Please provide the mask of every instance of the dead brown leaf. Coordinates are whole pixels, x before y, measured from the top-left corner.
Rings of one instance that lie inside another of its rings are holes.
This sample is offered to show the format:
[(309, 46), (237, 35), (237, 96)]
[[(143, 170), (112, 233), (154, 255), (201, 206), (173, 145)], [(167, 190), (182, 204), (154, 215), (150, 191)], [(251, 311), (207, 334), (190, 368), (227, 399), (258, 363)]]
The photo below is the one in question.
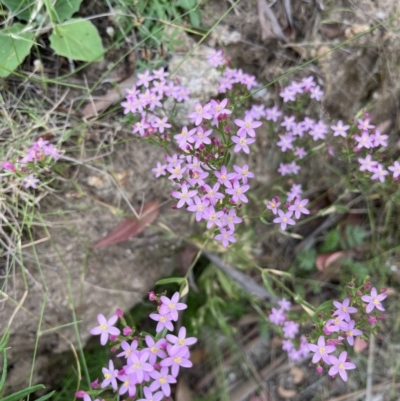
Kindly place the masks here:
[(316, 260), (316, 266), (319, 271), (323, 271), (331, 267), (340, 259), (346, 256), (348, 257), (347, 252), (341, 251), (336, 251), (338, 252), (333, 252), (325, 253), (317, 255)]
[(159, 201), (153, 201), (145, 204), (142, 212), (140, 220), (133, 218), (127, 218), (120, 223), (113, 231), (94, 245), (93, 244), (93, 249), (104, 247), (126, 241), (130, 238), (139, 234), (149, 225), (155, 220), (159, 213), (159, 208), (160, 204)]
[(342, 32), (342, 25), (338, 23), (325, 23), (327, 24), (322, 24), (320, 28), (320, 31), (322, 35), (329, 39), (332, 39), (340, 36)]
[(277, 392), (279, 396), (286, 399), (293, 398), (298, 394), (296, 390), (290, 389), (286, 389), (282, 386), (280, 386), (277, 388)]
[(275, 15), (266, 1), (267, 0), (258, 0), (258, 8), (259, 18), (262, 35), (262, 39), (265, 40), (269, 38), (274, 37), (282, 40), (287, 42), (287, 39), (283, 32), (281, 27)]
[(364, 340), (358, 337), (356, 337), (354, 343), (354, 351), (357, 353), (359, 353), (363, 351), (368, 347), (368, 343)]
[(191, 401), (193, 398), (192, 393), (186, 382), (183, 378), (179, 378), (176, 388), (175, 396), (175, 400), (178, 401)]
[(113, 89), (106, 93), (105, 95), (93, 100), (93, 99), (85, 106), (81, 113), (82, 117), (86, 119), (97, 116), (101, 112), (105, 110), (109, 107), (121, 101), (126, 95), (125, 89), (128, 89), (135, 85), (137, 81), (136, 75), (133, 75), (128, 78), (120, 83)]

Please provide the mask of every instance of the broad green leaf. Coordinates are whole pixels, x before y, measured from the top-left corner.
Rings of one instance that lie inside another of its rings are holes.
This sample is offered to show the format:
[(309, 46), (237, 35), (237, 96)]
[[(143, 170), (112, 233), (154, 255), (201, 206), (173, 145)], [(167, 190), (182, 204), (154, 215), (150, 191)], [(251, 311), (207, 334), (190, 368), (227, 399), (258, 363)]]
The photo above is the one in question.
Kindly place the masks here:
[(71, 19), (72, 15), (78, 11), (83, 0), (57, 0), (57, 1), (54, 6), (54, 11), (56, 15), (58, 22), (62, 22)]
[(11, 28), (7, 28), (0, 30), (0, 77), (6, 77), (19, 66), (29, 53), (33, 43), (34, 34), (30, 32), (21, 33), (21, 32), (25, 25), (16, 22)]
[(191, 25), (196, 28), (199, 28), (201, 24), (201, 12), (197, 9), (195, 10), (194, 10), (189, 13), (189, 17)]
[(162, 279), (156, 282), (155, 284), (157, 285), (161, 285), (173, 283), (177, 283), (180, 284), (186, 280), (184, 278), (176, 277), (172, 277), (170, 278)]
[(66, 24), (56, 26), (50, 37), (51, 48), (59, 55), (76, 60), (90, 62), (103, 60), (104, 49), (102, 43), (101, 38), (95, 26), (89, 21), (81, 19), (72, 19), (65, 23)]
[(45, 388), (45, 386), (43, 385), (35, 385), (19, 391), (3, 398), (2, 399), (1, 401), (19, 401), (28, 395), (34, 392)]
[(36, 0), (0, 0), (0, 2), (6, 6), (11, 12), (14, 15), (19, 19), (26, 21), (28, 21), (30, 17), (36, 3)]
[(194, 8), (196, 5), (196, 0), (178, 0), (176, 4), (176, 6), (180, 7), (186, 10), (190, 10)]

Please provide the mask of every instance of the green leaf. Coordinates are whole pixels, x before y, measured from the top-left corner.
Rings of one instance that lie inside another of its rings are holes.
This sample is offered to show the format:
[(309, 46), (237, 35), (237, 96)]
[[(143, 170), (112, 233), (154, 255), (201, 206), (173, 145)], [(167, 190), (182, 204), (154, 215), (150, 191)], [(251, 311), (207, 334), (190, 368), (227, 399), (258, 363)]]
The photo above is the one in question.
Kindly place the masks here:
[(103, 59), (104, 50), (101, 39), (96, 27), (89, 21), (81, 19), (71, 19), (65, 24), (56, 26), (50, 37), (51, 47), (58, 54), (62, 56), (76, 60), (91, 62), (104, 60)]
[(2, 377), (1, 375), (0, 384), (0, 393), (1, 393), (6, 379), (7, 373), (7, 357), (5, 349), (4, 351), (3, 368)]
[(0, 30), (0, 77), (6, 77), (19, 66), (29, 53), (33, 43), (34, 34), (30, 32), (21, 32), (25, 25), (16, 22), (11, 28), (7, 28)]
[(342, 235), (339, 230), (336, 229), (331, 231), (326, 235), (323, 245), (321, 247), (320, 252), (324, 252), (322, 253), (334, 251), (338, 249)]
[(189, 15), (190, 22), (193, 27), (198, 28), (200, 27), (201, 23), (201, 12), (197, 9), (195, 10), (190, 12)]
[(262, 278), (264, 285), (270, 294), (277, 298), (278, 298), (273, 289), (271, 283), (268, 279), (267, 274), (266, 272), (262, 271)]
[(0, 0), (0, 2), (6, 6), (11, 12), (14, 15), (18, 18), (25, 21), (28, 21), (34, 8), (35, 4), (35, 0)]
[(196, 0), (179, 0), (176, 2), (176, 6), (180, 7), (186, 10), (190, 10), (194, 8), (196, 5)]
[(185, 278), (176, 277), (172, 277), (170, 278), (162, 279), (156, 282), (155, 284), (158, 285), (162, 285), (166, 284), (175, 283), (181, 284), (184, 280), (185, 282)]
[(35, 400), (36, 401), (44, 401), (50, 398), (55, 392), (55, 390)]
[(14, 393), (9, 395), (9, 396), (2, 398), (2, 401), (18, 401), (30, 394), (34, 392), (45, 388), (45, 386), (40, 384), (41, 385), (38, 385), (32, 386)]
[(54, 11), (57, 17), (57, 18), (60, 23), (67, 20), (70, 20), (73, 14), (79, 11), (80, 5), (81, 4), (83, 0), (57, 0), (57, 1), (54, 6)]

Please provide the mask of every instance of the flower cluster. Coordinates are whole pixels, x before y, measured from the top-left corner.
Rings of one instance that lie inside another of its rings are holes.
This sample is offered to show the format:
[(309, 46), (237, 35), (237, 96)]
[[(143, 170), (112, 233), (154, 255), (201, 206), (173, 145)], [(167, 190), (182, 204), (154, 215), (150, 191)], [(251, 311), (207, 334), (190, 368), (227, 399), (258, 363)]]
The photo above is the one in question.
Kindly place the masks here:
[(49, 171), (49, 167), (53, 161), (56, 161), (60, 156), (60, 151), (52, 144), (42, 138), (40, 138), (31, 145), (25, 152), (23, 156), (13, 161), (5, 161), (1, 162), (1, 166), (4, 172), (11, 176), (13, 180), (22, 180), (24, 188), (31, 188), (36, 189), (40, 181), (40, 174)]
[(272, 308), (269, 318), (270, 322), (279, 327), (282, 332), (284, 339), (282, 343), (282, 349), (288, 353), (288, 357), (293, 361), (300, 361), (306, 358), (309, 354), (308, 343), (306, 337), (302, 335), (300, 338), (298, 348), (296, 348), (295, 339), (299, 332), (299, 323), (288, 319), (287, 315), (291, 308), (291, 303), (284, 298), (278, 302), (279, 308)]
[[(331, 311), (331, 316), (327, 321), (323, 320), (321, 325), (323, 334), (318, 337), (317, 344), (309, 344), (308, 346), (313, 355), (312, 362), (318, 364), (317, 371), (322, 374), (323, 369), (322, 364), (326, 364), (329, 368), (328, 374), (333, 377), (338, 374), (345, 382), (348, 378), (346, 370), (356, 369), (356, 365), (348, 360), (346, 351), (342, 351), (338, 357), (329, 354), (334, 353), (346, 341), (349, 346), (354, 346), (355, 341), (355, 337), (362, 336), (366, 333), (359, 328), (363, 328), (367, 325), (374, 326), (378, 318), (375, 314), (371, 314), (375, 308), (380, 311), (384, 311), (381, 301), (387, 297), (385, 293), (378, 294), (376, 288), (371, 288), (368, 282), (363, 288), (371, 291), (370, 295), (363, 295), (362, 291), (358, 290), (355, 297), (343, 299), (343, 302), (334, 301), (335, 310)], [(361, 308), (354, 307), (355, 304), (360, 305)]]
[(272, 200), (266, 202), (266, 208), (271, 210), (274, 215), (279, 215), (272, 221), (275, 223), (280, 224), (282, 230), (286, 230), (287, 225), (295, 225), (296, 221), (291, 217), (293, 216), (297, 221), (301, 216), (303, 214), (310, 214), (309, 210), (306, 207), (309, 201), (308, 199), (302, 199), (301, 196), (302, 193), (301, 184), (293, 184), (290, 191), (287, 194), (287, 201), (281, 208), (281, 204), (279, 196), (275, 196)]
[[(122, 351), (115, 355), (122, 359), (122, 369), (117, 369), (114, 365), (113, 359), (109, 361), (108, 366), (102, 369), (104, 380), (99, 384), (98, 380), (92, 383), (93, 390), (89, 392), (81, 390), (75, 395), (87, 401), (91, 401), (91, 394), (99, 395), (103, 391), (110, 388), (120, 395), (126, 394), (131, 398), (136, 396), (138, 401), (144, 401), (148, 400), (159, 401), (165, 397), (169, 397), (171, 393), (171, 384), (174, 384), (181, 368), (191, 368), (189, 345), (196, 343), (197, 339), (193, 337), (186, 337), (186, 327), (181, 327), (177, 336), (166, 332), (174, 330), (173, 322), (178, 320), (178, 311), (186, 309), (186, 304), (178, 302), (180, 293), (176, 292), (170, 299), (164, 295), (157, 296), (152, 292), (149, 299), (158, 302), (158, 313), (150, 313), (150, 318), (158, 322), (156, 330), (158, 334), (154, 337), (150, 335), (133, 336), (134, 330), (126, 324), (122, 311), (118, 310), (116, 314), (107, 320), (102, 314), (97, 315), (99, 325), (89, 332), (93, 335), (100, 335), (100, 341), (103, 346), (110, 340), (113, 345), (113, 349)], [(119, 318), (124, 327), (123, 332), (115, 326)]]

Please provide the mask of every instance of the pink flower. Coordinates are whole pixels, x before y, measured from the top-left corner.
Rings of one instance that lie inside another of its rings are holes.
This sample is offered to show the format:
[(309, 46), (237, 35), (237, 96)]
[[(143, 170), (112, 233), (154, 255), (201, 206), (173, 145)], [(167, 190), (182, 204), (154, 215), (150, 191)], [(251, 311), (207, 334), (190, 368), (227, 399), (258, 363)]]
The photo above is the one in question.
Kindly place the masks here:
[(306, 207), (305, 209), (305, 205), (310, 201), (307, 199), (302, 199), (304, 200), (296, 199), (293, 205), (289, 206), (288, 210), (294, 212), (295, 214), (295, 218), (298, 219), (300, 218), (301, 214), (310, 214), (309, 210)]
[(153, 76), (151, 76), (149, 71), (147, 70), (143, 73), (139, 73), (137, 74), (138, 80), (136, 84), (137, 87), (144, 85), (147, 89), (149, 86), (149, 81), (150, 83), (153, 79)]
[(193, 137), (195, 142), (194, 145), (195, 149), (197, 149), (202, 145), (207, 145), (211, 144), (211, 140), (209, 137), (213, 131), (211, 129), (206, 131), (201, 127), (198, 127), (194, 136)]
[(111, 384), (114, 390), (117, 390), (118, 385), (117, 384), (117, 380), (118, 370), (114, 368), (114, 365), (112, 360), (110, 360), (109, 363), (109, 368), (102, 368), (102, 371), (105, 379), (103, 381), (101, 385), (101, 389)]
[(386, 294), (379, 294), (378, 296), (377, 291), (375, 287), (371, 289), (371, 291), (370, 295), (365, 295), (361, 297), (363, 301), (368, 303), (367, 307), (366, 308), (366, 312), (369, 313), (375, 308), (376, 308), (381, 311), (385, 311), (381, 303), (387, 296)]
[(357, 148), (361, 148), (360, 149), (364, 147), (368, 149), (369, 149), (373, 147), (373, 138), (368, 134), (369, 133), (365, 131), (360, 135), (354, 135), (354, 139), (356, 140), (357, 144)]
[(151, 372), (155, 369), (152, 364), (146, 362), (149, 356), (149, 353), (145, 352), (137, 356), (137, 353), (132, 353), (129, 357), (129, 362), (128, 367), (126, 370), (126, 374), (132, 374), (136, 379), (137, 383), (142, 383), (144, 379), (145, 372)]
[(310, 89), (310, 98), (312, 99), (316, 99), (314, 100), (319, 101), (322, 99), (323, 95), (324, 94), (319, 85), (316, 85), (316, 86)]
[(330, 364), (329, 355), (327, 354), (334, 352), (336, 349), (336, 347), (330, 345), (326, 345), (324, 336), (320, 336), (317, 345), (313, 344), (308, 344), (308, 347), (311, 352), (315, 352), (311, 362), (315, 363), (319, 362), (322, 359), (325, 363)]
[(238, 151), (242, 150), (247, 154), (251, 153), (250, 152), (249, 147), (248, 145), (255, 142), (255, 138), (246, 138), (246, 134), (245, 133), (241, 134), (238, 133), (239, 136), (232, 136), (231, 138), (234, 143), (236, 143), (234, 150), (235, 153), (240, 152)]
[(335, 376), (338, 372), (342, 380), (346, 382), (348, 378), (346, 370), (351, 370), (356, 368), (355, 364), (350, 362), (346, 362), (347, 355), (347, 351), (343, 351), (340, 355), (339, 358), (337, 358), (333, 356), (329, 356), (329, 363), (333, 365), (330, 369), (328, 373), (331, 376)]
[(362, 158), (358, 158), (358, 161), (361, 165), (359, 169), (361, 171), (367, 171), (374, 172), (376, 167), (378, 163), (372, 160), (371, 154), (370, 156), (369, 154), (365, 157), (365, 159)]
[(233, 167), (237, 174), (236, 177), (238, 179), (242, 179), (243, 183), (246, 184), (248, 180), (248, 178), (254, 178), (254, 174), (253, 173), (249, 171), (249, 166), (246, 164), (242, 166), (244, 167), (240, 167), (236, 165), (233, 166)]
[(232, 185), (231, 180), (233, 180), (236, 178), (237, 174), (235, 173), (230, 173), (228, 174), (226, 166), (222, 166), (220, 171), (215, 171), (214, 173), (217, 178), (218, 178), (218, 182), (228, 188), (232, 188)]
[(121, 347), (123, 350), (124, 351), (116, 355), (119, 357), (123, 356), (126, 358), (128, 358), (131, 354), (132, 352), (136, 351), (138, 344), (139, 343), (135, 340), (133, 340), (130, 345), (127, 341), (122, 341), (121, 343)]
[(202, 199), (207, 200), (211, 203), (211, 205), (215, 206), (215, 205), (219, 199), (221, 199), (225, 198), (225, 195), (218, 191), (220, 187), (220, 183), (218, 182), (216, 183), (215, 183), (213, 187), (209, 186), (210, 185), (205, 185), (204, 188), (206, 192)]
[(171, 352), (171, 348), (168, 350), (169, 356), (160, 362), (161, 367), (167, 367), (171, 366), (171, 370), (172, 376), (176, 378), (177, 377), (179, 373), (179, 369), (181, 366), (184, 367), (189, 368), (193, 366), (192, 362), (186, 357), (188, 353), (187, 349), (183, 348), (181, 348), (177, 351), (174, 353)]
[(282, 300), (278, 301), (279, 306), (280, 306), (283, 311), (289, 311), (291, 307), (291, 303), (284, 298)]
[(194, 122), (196, 126), (198, 126), (202, 123), (203, 119), (209, 119), (213, 118), (213, 116), (210, 112), (211, 106), (211, 104), (207, 104), (203, 107), (198, 101), (195, 105), (195, 112), (189, 114), (188, 117), (192, 119)]
[(367, 131), (374, 128), (375, 126), (371, 124), (370, 123), (370, 119), (368, 118), (364, 119), (366, 120), (358, 119), (358, 128), (363, 131)]
[(78, 398), (83, 398), (83, 401), (91, 401), (91, 398), (89, 394), (82, 390), (78, 390), (80, 391), (76, 392), (75, 397)]
[(397, 161), (395, 161), (393, 165), (388, 167), (388, 171), (389, 170), (393, 172), (393, 178), (398, 178), (400, 174), (400, 163)]
[(189, 191), (189, 189), (186, 183), (183, 183), (181, 187), (181, 192), (175, 191), (172, 194), (173, 197), (179, 199), (179, 201), (177, 205), (177, 209), (182, 207), (186, 204), (189, 206), (193, 204), (193, 202), (191, 198), (195, 196), (198, 192), (197, 190), (193, 190)]
[(334, 132), (333, 136), (341, 136), (345, 138), (347, 135), (346, 131), (351, 127), (348, 125), (343, 125), (343, 121), (339, 120), (336, 126), (331, 126), (331, 128)]
[(155, 371), (150, 372), (150, 376), (154, 379), (154, 382), (150, 385), (149, 389), (154, 392), (154, 391), (159, 389), (161, 386), (161, 389), (165, 397), (169, 397), (171, 393), (171, 391), (170, 384), (175, 383), (176, 383), (176, 379), (172, 376), (168, 374), (168, 367), (162, 367), (160, 371), (159, 372), (154, 370)]
[(375, 169), (374, 169), (372, 177), (371, 175), (371, 180), (375, 180), (379, 179), (382, 184), (385, 180), (385, 176), (389, 174), (390, 173), (386, 170), (384, 168), (381, 164), (378, 163), (378, 164)]
[(90, 330), (90, 334), (95, 335), (100, 335), (100, 342), (103, 346), (107, 343), (109, 336), (109, 335), (113, 335), (117, 336), (120, 334), (120, 330), (114, 326), (118, 319), (117, 315), (112, 316), (107, 322), (107, 319), (102, 314), (98, 314), (97, 318), (100, 325)]
[(207, 222), (207, 229), (211, 229), (214, 225), (221, 226), (221, 222), (220, 219), (223, 215), (224, 213), (225, 212), (221, 211), (216, 212), (213, 206), (209, 206), (204, 212), (203, 217)]
[(2, 162), (1, 165), (4, 170), (6, 170), (10, 171), (15, 172), (16, 169), (14, 164), (10, 162), (6, 161), (4, 162)]
[(286, 315), (283, 310), (284, 309), (279, 309), (273, 308), (271, 309), (271, 313), (269, 316), (269, 320), (273, 323), (277, 325), (283, 325), (286, 319)]
[(24, 188), (27, 188), (25, 189), (32, 187), (30, 188), (36, 189), (37, 187), (37, 185), (36, 184), (40, 182), (40, 180), (36, 178), (35, 178), (33, 174), (30, 174), (30, 175), (26, 177), (23, 179), (24, 183)]
[(226, 193), (232, 195), (232, 198), (233, 202), (237, 203), (240, 201), (245, 202), (243, 203), (248, 203), (248, 198), (243, 194), (248, 191), (250, 187), (249, 185), (240, 185), (239, 181), (235, 179), (233, 186), (233, 188), (227, 189), (226, 188)]
[(215, 240), (220, 241), (222, 242), (222, 246), (226, 248), (227, 247), (229, 246), (229, 242), (233, 242), (232, 243), (236, 242), (236, 238), (232, 235), (234, 231), (232, 230), (227, 230), (224, 228), (220, 228), (220, 234), (217, 234), (214, 238)]
[(286, 213), (279, 209), (278, 211), (279, 217), (276, 218), (272, 221), (275, 223), (279, 223), (281, 224), (281, 228), (282, 230), (286, 230), (287, 225), (293, 225), (297, 224), (295, 222), (291, 217), (293, 213), (294, 212), (290, 211), (286, 212)]
[(167, 122), (168, 118), (169, 117), (167, 117), (161, 118), (157, 118), (155, 122), (154, 124), (153, 122), (153, 127), (158, 128), (159, 132), (162, 133), (163, 133), (165, 128), (170, 128), (171, 126), (172, 125)]
[(186, 328), (182, 326), (179, 331), (177, 336), (171, 334), (167, 334), (166, 337), (168, 341), (172, 344), (173, 344), (171, 348), (171, 355), (174, 355), (179, 349), (184, 348), (188, 350), (187, 346), (192, 345), (197, 342), (197, 338), (193, 337), (186, 338)]
[(299, 330), (299, 323), (297, 323), (293, 321), (286, 321), (283, 326), (284, 337), (287, 338), (294, 339)]
[(275, 106), (271, 108), (265, 110), (266, 118), (268, 120), (270, 120), (274, 122), (277, 122), (278, 118), (283, 114), (277, 109), (277, 106)]
[(240, 218), (236, 216), (236, 213), (235, 208), (232, 208), (229, 212), (229, 213), (222, 216), (221, 220), (222, 224), (221, 226), (228, 226), (228, 228), (232, 231), (236, 230), (235, 229), (235, 224), (240, 224), (243, 220)]
[(245, 120), (241, 120), (237, 119), (233, 122), (240, 128), (238, 131), (238, 135), (245, 133), (251, 137), (255, 137), (256, 133), (255, 134), (254, 128), (256, 128), (262, 125), (262, 123), (257, 121), (252, 121), (251, 117), (246, 117)]
[(335, 314), (332, 315), (340, 317), (338, 318), (349, 322), (351, 319), (350, 314), (358, 312), (357, 311), (357, 309), (348, 305), (350, 305), (350, 300), (351, 299), (347, 298), (345, 299), (344, 299), (343, 303), (336, 301), (333, 302), (334, 306), (338, 309), (333, 313)]
[(160, 300), (161, 300), (162, 304), (159, 310), (161, 315), (165, 315), (170, 314), (171, 317), (173, 321), (177, 321), (178, 319), (178, 310), (183, 310), (187, 308), (187, 305), (183, 303), (178, 302), (180, 297), (179, 292), (175, 292), (171, 299), (165, 296), (161, 296)]
[(281, 204), (277, 198), (278, 197), (274, 197), (271, 201), (268, 201), (266, 207), (270, 210), (276, 215), (278, 212), (278, 208)]
[(171, 319), (172, 320), (170, 315), (162, 315), (153, 313), (149, 315), (150, 318), (158, 322), (156, 329), (157, 334), (158, 333), (164, 329), (165, 328), (166, 328), (170, 331), (174, 330), (173, 324), (171, 323)]
[(201, 199), (197, 196), (196, 195), (193, 199), (195, 203), (191, 205), (186, 209), (191, 212), (196, 212), (196, 221), (200, 221), (203, 217), (205, 211), (210, 203), (211, 202), (207, 199)]
[(151, 390), (147, 387), (144, 387), (143, 391), (144, 393), (145, 398), (139, 399), (136, 401), (161, 401), (164, 396), (164, 393), (161, 391), (158, 392), (153, 395)]
[(354, 345), (354, 336), (359, 336), (363, 334), (363, 332), (355, 327), (355, 321), (353, 320), (351, 320), (343, 330), (344, 330), (347, 337), (346, 338), (348, 342), (349, 345), (352, 346)]
[(296, 93), (292, 91), (292, 90), (287, 87), (288, 88), (283, 88), (285, 89), (281, 91), (280, 95), (283, 99), (283, 103), (284, 101), (285, 103), (289, 101), (295, 101), (296, 97)]

